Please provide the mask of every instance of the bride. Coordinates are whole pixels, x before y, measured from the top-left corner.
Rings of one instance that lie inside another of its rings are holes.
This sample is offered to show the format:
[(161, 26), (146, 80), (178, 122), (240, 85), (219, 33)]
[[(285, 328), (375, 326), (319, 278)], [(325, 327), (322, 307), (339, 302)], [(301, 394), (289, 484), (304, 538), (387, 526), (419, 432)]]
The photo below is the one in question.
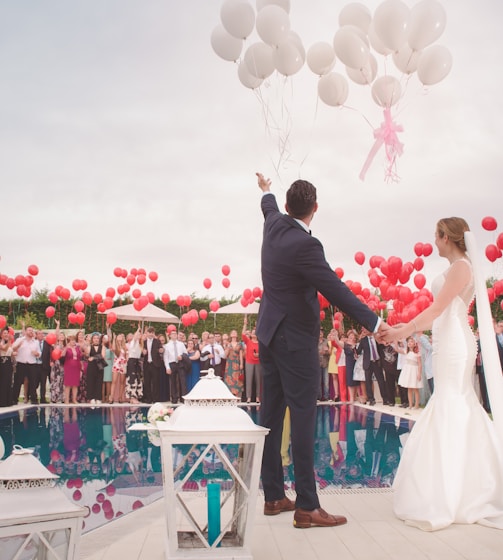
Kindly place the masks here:
[[(462, 218), (446, 218), (438, 222), (434, 240), (440, 256), (447, 258), (450, 264), (449, 268), (433, 282), (434, 303), (406, 325), (400, 326), (387, 336), (402, 340), (417, 331), (432, 329), (433, 355), (433, 367), (435, 391), (414, 427), (404, 449), (393, 485), (394, 492), (393, 499), (395, 515), (407, 523), (427, 531), (442, 529), (453, 523), (479, 523), (503, 529), (503, 431), (498, 428), (503, 425), (503, 398), (501, 369), (493, 375), (492, 395), (499, 391), (500, 408), (491, 401), (495, 422), (491, 420), (480, 404), (473, 388), (471, 377), (476, 355), (476, 342), (467, 320), (467, 309), (474, 295), (475, 283), (472, 265), (476, 260), (468, 225)], [(477, 278), (477, 305), (484, 364), (489, 362), (489, 353), (494, 337), (487, 329), (488, 318), (484, 317), (485, 329), (482, 334), (481, 310), (489, 307), (484, 282)], [(467, 255), (466, 240), (470, 246), (471, 261)]]

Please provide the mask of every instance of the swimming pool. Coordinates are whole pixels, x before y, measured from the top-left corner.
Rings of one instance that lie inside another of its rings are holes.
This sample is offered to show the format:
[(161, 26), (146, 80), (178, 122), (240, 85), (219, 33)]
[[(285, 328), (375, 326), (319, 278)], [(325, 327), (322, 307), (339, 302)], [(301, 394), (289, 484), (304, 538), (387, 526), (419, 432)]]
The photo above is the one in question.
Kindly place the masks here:
[[(88, 506), (89, 513), (85, 520), (84, 533), (163, 497), (160, 448), (153, 443), (153, 438), (146, 431), (128, 431), (128, 427), (137, 422), (145, 422), (148, 406), (54, 406), (50, 405), (11, 410), (0, 415), (0, 434), (4, 441), (7, 457), (15, 444), (34, 449), (34, 453), (49, 470), (60, 476), (58, 483), (67, 496), (81, 506)], [(358, 406), (344, 404), (318, 406), (315, 447), (315, 471), (318, 488), (322, 491), (350, 488), (386, 488), (391, 486), (399, 462), (401, 448), (411, 428), (412, 421)], [(185, 491), (199, 491), (204, 489), (208, 481), (230, 482), (230, 478), (217, 455), (211, 455), (200, 464)], [(294, 489), (293, 470), (287, 422), (282, 451), (286, 490)], [(245, 408), (256, 423), (260, 424), (260, 409), (255, 407)]]

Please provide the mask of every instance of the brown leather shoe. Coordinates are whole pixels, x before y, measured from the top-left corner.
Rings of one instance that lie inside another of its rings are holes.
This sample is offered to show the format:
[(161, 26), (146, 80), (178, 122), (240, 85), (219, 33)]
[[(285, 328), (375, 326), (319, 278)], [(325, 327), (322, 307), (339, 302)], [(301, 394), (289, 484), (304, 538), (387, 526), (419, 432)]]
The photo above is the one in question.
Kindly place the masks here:
[(324, 527), (332, 527), (342, 525), (347, 523), (347, 519), (343, 516), (329, 514), (321, 508), (310, 511), (298, 507), (295, 511), (293, 524), (297, 528)]
[(266, 501), (264, 505), (264, 515), (276, 515), (282, 512), (292, 511), (295, 510), (295, 503), (287, 497), (285, 497), (280, 500), (270, 501)]

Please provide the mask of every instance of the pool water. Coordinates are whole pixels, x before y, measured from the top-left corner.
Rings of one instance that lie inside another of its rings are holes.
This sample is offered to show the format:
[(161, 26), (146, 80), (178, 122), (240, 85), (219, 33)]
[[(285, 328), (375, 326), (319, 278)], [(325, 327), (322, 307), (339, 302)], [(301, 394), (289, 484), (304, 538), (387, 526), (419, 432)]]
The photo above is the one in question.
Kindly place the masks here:
[[(34, 454), (52, 472), (60, 476), (58, 483), (67, 496), (76, 503), (90, 508), (82, 532), (86, 532), (163, 497), (160, 449), (151, 433), (144, 431), (128, 431), (128, 427), (139, 422), (145, 422), (148, 406), (114, 406), (92, 407), (33, 406), (0, 414), (0, 435), (4, 440), (7, 457), (15, 444), (34, 449)], [(411, 421), (357, 406), (345, 405), (318, 405), (315, 447), (315, 469), (317, 484), (320, 490), (369, 487), (374, 488), (391, 487), (399, 461), (401, 449), (412, 425)], [(203, 490), (208, 482), (217, 481), (232, 484), (229, 475), (217, 454), (209, 454), (199, 465), (185, 490)], [(286, 490), (294, 489), (288, 421), (286, 421), (282, 452)], [(260, 424), (260, 409), (255, 407), (245, 408), (256, 423)], [(196, 448), (184, 467), (189, 470), (202, 450)], [(237, 446), (226, 446), (229, 456), (237, 455)], [(180, 469), (178, 478), (184, 477), (184, 470)], [(187, 452), (180, 446), (180, 457)]]

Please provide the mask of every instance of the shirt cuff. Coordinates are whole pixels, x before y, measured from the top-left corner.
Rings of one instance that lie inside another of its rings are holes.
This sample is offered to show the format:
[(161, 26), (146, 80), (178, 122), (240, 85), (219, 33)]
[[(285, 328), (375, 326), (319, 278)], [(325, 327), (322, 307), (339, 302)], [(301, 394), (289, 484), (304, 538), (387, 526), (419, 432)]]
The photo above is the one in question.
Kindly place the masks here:
[(377, 333), (378, 330), (382, 322), (381, 318), (379, 316), (377, 319), (377, 322), (373, 331), (373, 333)]
[(262, 197), (266, 195), (271, 195), (274, 194), (270, 191), (266, 191), (264, 192), (263, 190), (262, 195)]

